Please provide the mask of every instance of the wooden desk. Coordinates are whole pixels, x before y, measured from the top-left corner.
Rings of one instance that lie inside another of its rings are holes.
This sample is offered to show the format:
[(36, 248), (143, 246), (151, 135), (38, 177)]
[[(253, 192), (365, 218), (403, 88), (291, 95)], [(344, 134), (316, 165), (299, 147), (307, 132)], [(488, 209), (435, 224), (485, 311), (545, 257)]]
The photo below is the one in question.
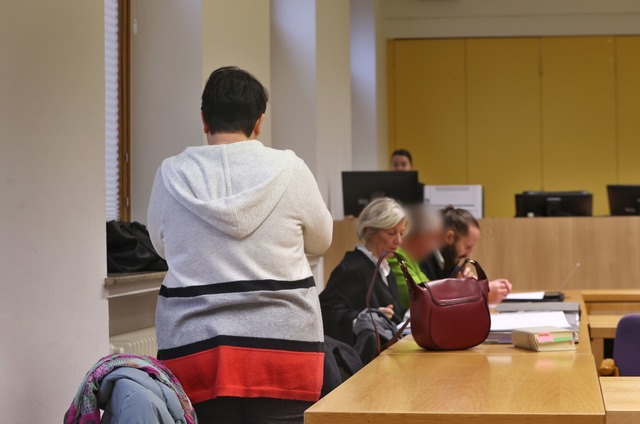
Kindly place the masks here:
[(629, 313), (640, 312), (640, 290), (634, 289), (609, 289), (607, 290), (582, 290), (582, 296), (587, 306), (587, 310), (590, 315), (623, 315)]
[(640, 290), (636, 289), (592, 289), (590, 290), (582, 290), (581, 294), (586, 306), (586, 310), (588, 314), (592, 351), (597, 365), (599, 365), (604, 357), (604, 339), (615, 339), (615, 334), (618, 323), (621, 317), (629, 313), (640, 312)]
[(606, 415), (606, 424), (635, 424), (640, 423), (640, 377), (601, 377), (600, 380)]
[(587, 303), (602, 302), (636, 302), (640, 303), (640, 289), (599, 289), (597, 290), (582, 290), (581, 293), (585, 302)]
[(604, 339), (614, 339), (618, 323), (623, 315), (589, 315), (588, 319), (589, 323), (589, 332), (591, 339), (591, 348), (597, 367), (601, 363), (604, 358)]
[[(428, 352), (419, 348), (410, 336), (403, 339), (311, 408), (305, 414), (305, 424), (369, 423), (447, 423), (483, 424), (504, 423), (533, 424), (574, 424), (605, 423), (604, 408), (594, 360), (591, 354), (585, 313), (579, 333), (580, 342), (575, 352), (532, 352), (515, 348), (511, 345), (482, 345), (472, 349), (456, 352)], [(568, 299), (582, 301), (578, 292), (567, 292)]]
[(334, 221), (332, 244), (323, 257), (325, 285), (328, 280), (331, 273), (344, 257), (345, 253), (354, 249), (359, 243), (357, 236), (357, 219), (347, 219), (349, 220)]
[[(508, 278), (517, 290), (558, 290), (563, 281), (579, 261), (581, 266), (566, 283), (565, 289), (636, 289), (628, 291), (638, 293), (635, 301), (640, 302), (640, 261), (636, 261), (640, 254), (640, 217), (577, 217), (573, 218), (486, 218), (481, 220), (481, 237), (471, 256), (480, 262), (490, 278)], [(358, 242), (355, 233), (357, 220), (336, 221), (334, 225), (334, 242), (325, 256), (324, 265), (326, 279), (348, 250), (352, 250)]]
[(438, 353), (422, 351), (408, 354), (383, 354), (333, 392), (311, 407), (305, 414), (305, 424), (339, 423), (362, 424), (393, 423), (462, 423), (487, 424), (504, 423), (587, 424), (604, 423), (604, 408), (592, 355), (567, 352), (524, 354), (497, 354), (482, 352), (446, 352)]
[(590, 315), (588, 319), (589, 319), (590, 334), (591, 338), (611, 339), (615, 338), (616, 329), (619, 322), (623, 315)]
[(581, 265), (563, 289), (640, 289), (640, 263), (637, 259), (640, 255), (640, 217), (571, 217), (566, 218), (486, 218), (481, 221), (481, 237), (473, 253), (474, 259), (478, 260), (491, 278), (507, 277), (518, 290), (557, 290), (565, 278), (574, 268), (578, 261)]

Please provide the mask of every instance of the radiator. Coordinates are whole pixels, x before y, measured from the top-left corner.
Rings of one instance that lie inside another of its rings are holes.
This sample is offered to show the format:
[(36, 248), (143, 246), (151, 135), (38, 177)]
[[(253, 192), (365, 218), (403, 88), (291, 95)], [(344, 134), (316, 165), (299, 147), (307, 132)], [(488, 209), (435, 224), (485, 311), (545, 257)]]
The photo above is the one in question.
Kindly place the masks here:
[(135, 331), (110, 337), (111, 353), (127, 353), (141, 355), (146, 355), (155, 357), (157, 353), (157, 341), (155, 327), (151, 327), (144, 329)]

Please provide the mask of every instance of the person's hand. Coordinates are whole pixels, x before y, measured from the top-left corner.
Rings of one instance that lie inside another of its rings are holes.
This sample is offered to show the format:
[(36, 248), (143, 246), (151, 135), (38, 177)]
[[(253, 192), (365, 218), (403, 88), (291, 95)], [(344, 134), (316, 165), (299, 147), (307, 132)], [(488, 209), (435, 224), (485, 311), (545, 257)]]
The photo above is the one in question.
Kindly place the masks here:
[(461, 271), (460, 273), (460, 277), (465, 278), (476, 278), (476, 277), (472, 270), (469, 266), (465, 266)]
[(490, 291), (489, 296), (489, 304), (495, 304), (500, 303), (512, 290), (512, 285), (508, 280), (504, 279), (498, 279), (489, 282), (489, 287)]
[(387, 318), (392, 319), (394, 315), (394, 308), (392, 304), (389, 305), (385, 307), (383, 307), (377, 308), (379, 309), (377, 310), (384, 314)]

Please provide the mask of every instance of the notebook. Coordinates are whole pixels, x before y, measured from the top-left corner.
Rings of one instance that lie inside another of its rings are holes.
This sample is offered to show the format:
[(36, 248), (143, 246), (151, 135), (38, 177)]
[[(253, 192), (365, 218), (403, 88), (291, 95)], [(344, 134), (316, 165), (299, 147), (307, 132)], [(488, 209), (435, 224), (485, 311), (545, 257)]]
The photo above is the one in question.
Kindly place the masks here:
[(512, 341), (515, 346), (521, 348), (536, 351), (556, 351), (575, 350), (574, 332), (570, 330), (551, 326), (536, 327), (515, 329), (512, 332)]

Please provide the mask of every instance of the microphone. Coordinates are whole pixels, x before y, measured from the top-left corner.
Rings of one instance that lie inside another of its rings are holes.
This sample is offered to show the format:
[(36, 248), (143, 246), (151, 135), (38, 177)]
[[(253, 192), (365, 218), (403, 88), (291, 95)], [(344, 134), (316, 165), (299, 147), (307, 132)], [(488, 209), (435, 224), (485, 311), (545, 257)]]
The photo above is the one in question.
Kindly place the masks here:
[(580, 268), (581, 264), (582, 263), (578, 262), (576, 264), (569, 273), (560, 285), (558, 291), (560, 292), (565, 287), (568, 282), (573, 276), (578, 269)]

